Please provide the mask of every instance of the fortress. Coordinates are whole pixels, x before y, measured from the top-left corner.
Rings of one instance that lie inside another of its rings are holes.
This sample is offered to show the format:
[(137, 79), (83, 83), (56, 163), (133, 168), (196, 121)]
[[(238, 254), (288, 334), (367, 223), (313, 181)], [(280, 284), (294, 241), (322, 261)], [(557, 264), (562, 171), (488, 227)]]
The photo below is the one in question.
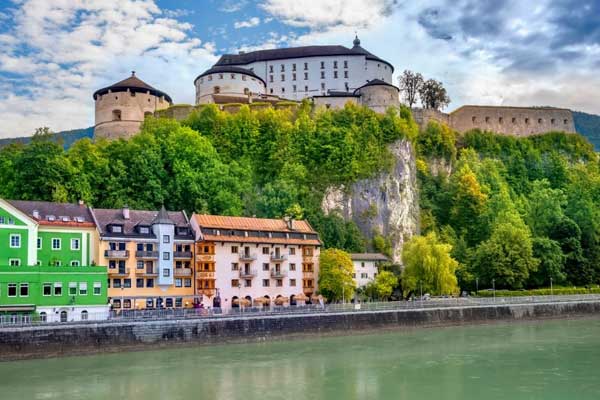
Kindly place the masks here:
[[(309, 98), (314, 105), (329, 108), (340, 108), (349, 102), (368, 107), (380, 113), (391, 107), (398, 107), (400, 103), (400, 89), (392, 84), (393, 65), (362, 48), (360, 40), (356, 37), (351, 48), (339, 45), (309, 46), (255, 51), (223, 55), (214, 66), (200, 74), (194, 81), (196, 105), (174, 107), (170, 96), (137, 78), (134, 72), (129, 78), (94, 92), (95, 118), (94, 137), (111, 139), (131, 136), (138, 132), (146, 115), (160, 115), (183, 119), (197, 107), (206, 104), (217, 104), (224, 109), (229, 109), (238, 104), (293, 104)], [(413, 109), (414, 118), (422, 128), (431, 120), (441, 122), (460, 132), (475, 129), (479, 129), (520, 136), (525, 136), (553, 131), (575, 132), (571, 110), (546, 107), (531, 107), (463, 106), (448, 114), (432, 109)]]

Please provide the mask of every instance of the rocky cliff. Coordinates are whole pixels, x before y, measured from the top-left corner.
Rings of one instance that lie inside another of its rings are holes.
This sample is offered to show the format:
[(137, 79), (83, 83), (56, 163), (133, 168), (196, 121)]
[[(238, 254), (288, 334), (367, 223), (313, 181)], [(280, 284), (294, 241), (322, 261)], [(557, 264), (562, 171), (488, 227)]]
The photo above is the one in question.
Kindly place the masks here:
[(393, 261), (401, 262), (402, 245), (413, 235), (419, 233), (419, 206), (414, 148), (410, 142), (405, 140), (401, 140), (391, 144), (389, 148), (395, 159), (395, 164), (391, 171), (383, 172), (372, 178), (359, 181), (348, 187), (332, 187), (327, 190), (321, 206), (326, 214), (337, 209), (347, 220), (353, 220), (367, 238), (372, 238), (374, 233), (378, 232), (386, 237), (391, 242), (393, 251)]

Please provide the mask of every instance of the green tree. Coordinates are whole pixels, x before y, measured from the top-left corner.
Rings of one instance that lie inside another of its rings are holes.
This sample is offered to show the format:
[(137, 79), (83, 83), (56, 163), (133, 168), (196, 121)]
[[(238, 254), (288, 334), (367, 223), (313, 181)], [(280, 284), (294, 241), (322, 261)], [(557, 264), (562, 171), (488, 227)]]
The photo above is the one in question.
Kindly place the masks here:
[(452, 246), (448, 244), (440, 242), (435, 232), (431, 232), (424, 236), (415, 236), (404, 245), (402, 255), (403, 263), (405, 267), (402, 276), (402, 286), (405, 296), (418, 291), (422, 289), (423, 293), (429, 293), (433, 295), (453, 294), (458, 293), (457, 279), (455, 273), (459, 263), (451, 257)]
[(531, 287), (541, 287), (548, 286), (551, 278), (554, 284), (561, 284), (566, 281), (565, 266), (565, 262), (566, 258), (562, 251), (560, 245), (557, 241), (547, 238), (539, 238), (532, 239), (533, 256), (540, 261), (538, 269), (531, 272), (528, 284)]
[(368, 296), (372, 298), (384, 300), (388, 300), (399, 283), (398, 277), (389, 271), (383, 270), (377, 274), (376, 278), (365, 287), (365, 292)]
[(336, 301), (344, 299), (348, 300), (352, 298), (356, 288), (356, 283), (352, 277), (353, 269), (352, 261), (349, 254), (341, 250), (332, 248), (324, 250), (320, 253), (319, 268), (319, 292), (332, 301)]

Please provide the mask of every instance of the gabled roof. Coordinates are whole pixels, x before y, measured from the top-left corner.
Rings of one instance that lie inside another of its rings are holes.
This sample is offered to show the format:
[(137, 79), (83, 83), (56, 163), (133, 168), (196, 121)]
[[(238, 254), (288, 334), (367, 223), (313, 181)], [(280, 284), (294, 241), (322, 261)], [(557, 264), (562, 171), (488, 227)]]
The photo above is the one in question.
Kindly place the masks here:
[(96, 99), (98, 95), (103, 95), (109, 92), (121, 92), (129, 90), (133, 92), (143, 93), (148, 92), (153, 95), (159, 97), (164, 96), (169, 103), (173, 103), (171, 97), (165, 93), (153, 87), (141, 80), (135, 76), (135, 71), (132, 71), (132, 75), (129, 77), (112, 85), (98, 90), (94, 93), (93, 98)]
[(198, 79), (205, 76), (216, 73), (235, 73), (244, 74), (252, 77), (261, 81), (266, 85), (266, 82), (252, 71), (248, 69), (240, 67), (227, 65), (216, 65), (201, 74), (194, 80), (194, 85)]
[(306, 233), (317, 234), (306, 220), (293, 220), (293, 229), (289, 229), (287, 223), (282, 219), (274, 219), (224, 216), (197, 214), (192, 215), (200, 227), (207, 228), (212, 228), (226, 230), (238, 230), (261, 231)]
[[(132, 236), (136, 237), (143, 236), (138, 233), (136, 229), (137, 226), (151, 226), (153, 223), (162, 212), (145, 210), (129, 210), (129, 219), (124, 218), (123, 209), (91, 209), (97, 223), (101, 235), (106, 236), (114, 236), (123, 237)], [(160, 219), (166, 218), (173, 224), (178, 227), (190, 227), (187, 217), (183, 211), (167, 211), (165, 210)], [(108, 227), (117, 224), (123, 226), (123, 233), (112, 233)], [(151, 230), (150, 233), (144, 236), (155, 237)], [(194, 237), (190, 229), (190, 237)]]
[(352, 260), (377, 261), (389, 261), (388, 257), (380, 253), (351, 253), (350, 256)]
[[(62, 203), (39, 201), (6, 200), (13, 206), (28, 216), (40, 225), (55, 226), (82, 227), (95, 227), (95, 223), (88, 207), (84, 204)], [(34, 217), (36, 211), (38, 216)]]

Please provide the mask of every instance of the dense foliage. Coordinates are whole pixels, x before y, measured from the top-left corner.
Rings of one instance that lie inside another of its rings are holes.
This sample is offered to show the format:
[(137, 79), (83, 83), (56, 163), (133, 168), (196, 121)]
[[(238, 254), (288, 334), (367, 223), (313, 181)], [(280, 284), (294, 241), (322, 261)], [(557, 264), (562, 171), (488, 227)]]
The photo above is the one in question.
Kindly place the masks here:
[(477, 283), (480, 289), (495, 286), (502, 289), (518, 289), (550, 286), (550, 280), (555, 284), (585, 285), (598, 284), (600, 280), (600, 174), (597, 155), (588, 141), (580, 135), (552, 133), (524, 138), (474, 131), (452, 137), (447, 128), (432, 124), (417, 139), (420, 158), (417, 164), (420, 184), (422, 227), (424, 232), (436, 232), (441, 240), (452, 245), (452, 256), (461, 263), (456, 272), (461, 288), (474, 290)]
[(320, 233), (326, 247), (336, 247), (352, 251), (365, 251), (365, 240), (354, 223), (345, 221), (339, 214), (324, 215), (320, 208), (323, 193), (328, 186), (350, 183), (392, 166), (392, 157), (385, 145), (401, 138), (415, 138), (418, 130), (408, 110), (403, 108), (380, 115), (366, 108), (350, 105), (341, 110), (315, 110), (306, 102), (296, 109), (280, 110), (270, 108), (256, 112), (243, 105), (238, 113), (221, 112), (216, 105), (205, 106), (181, 123), (174, 120), (147, 118), (140, 133), (129, 140), (101, 141), (79, 140), (67, 150), (41, 130), (29, 144), (13, 144), (0, 149), (0, 197), (11, 199), (24, 199), (73, 202), (81, 199), (95, 207), (115, 208), (125, 205), (139, 209), (156, 209), (163, 204), (170, 209), (229, 215), (255, 215), (259, 217), (281, 217), (285, 215), (307, 218)]
[(342, 250), (331, 248), (322, 251), (320, 254), (319, 267), (319, 278), (318, 280), (319, 292), (328, 299), (334, 301), (349, 300), (353, 297), (356, 287), (356, 283), (352, 276), (354, 270), (352, 261), (349, 254)]

